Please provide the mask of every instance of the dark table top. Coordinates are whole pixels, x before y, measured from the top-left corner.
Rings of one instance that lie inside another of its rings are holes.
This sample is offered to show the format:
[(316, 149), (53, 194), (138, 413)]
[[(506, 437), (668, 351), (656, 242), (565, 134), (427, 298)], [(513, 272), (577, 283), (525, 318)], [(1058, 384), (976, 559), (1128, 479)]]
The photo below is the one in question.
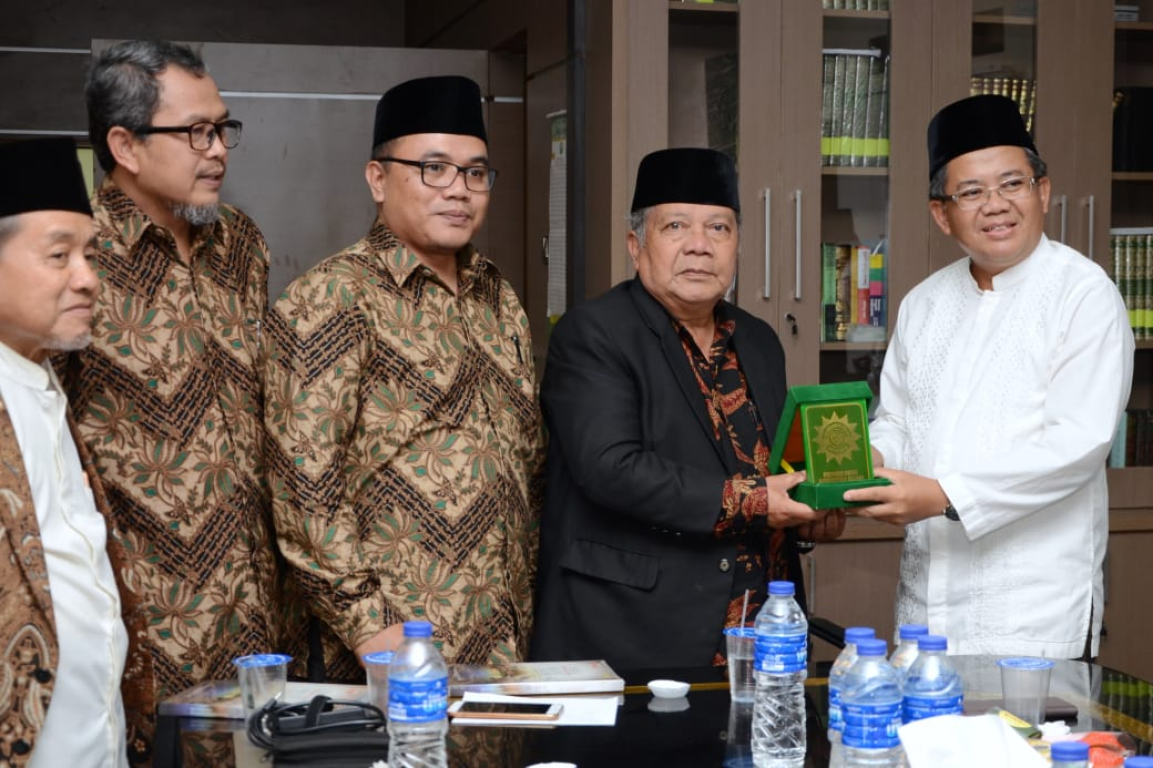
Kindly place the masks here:
[[(661, 766), (694, 768), (747, 764), (750, 706), (731, 706), (724, 671), (719, 668), (625, 671), (626, 688), (614, 727), (547, 727), (543, 728), (455, 726), (449, 730), (450, 766), (464, 768), (523, 766), (538, 762), (564, 761), (586, 768)], [(1050, 695), (1076, 707), (1076, 720), (1068, 722), (1073, 731), (1122, 731), (1132, 736), (1139, 754), (1153, 754), (1153, 684), (1110, 669), (1077, 661), (1057, 661), (1052, 677)], [(174, 766), (237, 766), (231, 731), (240, 727), (237, 721), (161, 718), (166, 737), (158, 739), (155, 768)], [(952, 657), (965, 681), (967, 712), (981, 711), (998, 703), (1000, 685), (996, 657)], [(807, 768), (826, 768), (828, 760), (826, 678), (810, 677), (806, 684), (808, 732)], [(655, 700), (643, 684), (653, 678), (673, 678), (693, 683), (684, 700)], [(335, 757), (325, 765), (336, 765)]]

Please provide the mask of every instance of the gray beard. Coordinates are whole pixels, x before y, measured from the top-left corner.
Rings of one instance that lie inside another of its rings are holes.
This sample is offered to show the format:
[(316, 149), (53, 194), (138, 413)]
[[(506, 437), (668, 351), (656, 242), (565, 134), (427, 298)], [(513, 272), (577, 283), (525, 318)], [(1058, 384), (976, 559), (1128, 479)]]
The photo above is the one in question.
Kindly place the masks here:
[(200, 226), (214, 224), (219, 218), (219, 204), (199, 205), (175, 204), (172, 209), (175, 216), (194, 226)]
[(69, 352), (81, 350), (89, 346), (92, 338), (90, 333), (84, 333), (82, 335), (70, 338), (53, 338), (48, 341), (46, 348), (52, 351), (61, 352)]

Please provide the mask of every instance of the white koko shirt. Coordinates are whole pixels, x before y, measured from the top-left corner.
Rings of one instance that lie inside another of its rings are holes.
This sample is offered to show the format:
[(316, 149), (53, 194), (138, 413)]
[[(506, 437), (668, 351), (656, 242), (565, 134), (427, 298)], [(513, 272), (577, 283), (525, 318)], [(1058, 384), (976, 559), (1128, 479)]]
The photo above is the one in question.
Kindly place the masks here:
[(59, 654), (52, 697), (31, 757), (31, 768), (99, 768), (127, 766), (125, 722), (120, 686), (129, 639), (121, 618), (121, 603), (106, 548), (107, 526), (87, 485), (78, 454), (66, 421), (67, 401), (48, 362), (38, 366), (0, 342), (0, 395), (7, 406), (28, 476), (47, 567)]
[(1096, 655), (1103, 608), (1102, 566), (1108, 538), (1108, 507), (1105, 466), (1114, 433), (1129, 397), (1135, 345), (1124, 305), (1115, 285), (1099, 266), (1072, 249), (1044, 238), (1026, 260), (994, 278), (992, 291), (980, 291), (964, 258), (923, 280), (902, 302), (895, 332), (884, 363), (877, 419), (870, 427), (872, 445), (882, 453), (886, 466), (937, 479), (960, 515), (960, 523), (936, 516), (906, 527), (897, 604), (898, 623), (923, 623), (948, 638), (951, 654), (1023, 654), (1070, 658), (1082, 655), (1092, 620), (1092, 653)]

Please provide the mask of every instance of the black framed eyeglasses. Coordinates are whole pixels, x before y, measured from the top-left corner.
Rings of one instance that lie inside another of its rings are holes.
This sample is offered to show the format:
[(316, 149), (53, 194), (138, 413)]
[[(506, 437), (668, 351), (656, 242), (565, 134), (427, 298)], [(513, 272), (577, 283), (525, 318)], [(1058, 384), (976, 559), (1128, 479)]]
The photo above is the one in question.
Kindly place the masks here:
[(203, 121), (186, 126), (149, 126), (133, 131), (138, 135), (144, 135), (164, 133), (187, 133), (191, 148), (198, 151), (204, 151), (210, 149), (218, 135), (225, 148), (232, 149), (239, 145), (242, 129), (241, 121), (230, 119), (218, 122)]
[(1011, 178), (989, 187), (975, 186), (964, 189), (954, 194), (942, 196), (941, 201), (953, 201), (961, 210), (974, 210), (983, 206), (988, 202), (993, 191), (997, 191), (1000, 197), (1007, 200), (1021, 199), (1030, 194), (1038, 179), (1034, 177), (1022, 177)]
[(386, 156), (376, 159), (377, 162), (392, 162), (419, 168), (421, 172), (421, 180), (425, 185), (436, 188), (446, 188), (451, 186), (459, 175), (463, 174), (466, 189), (476, 192), (488, 192), (494, 186), (498, 171), (485, 165), (463, 166), (441, 160), (417, 161)]

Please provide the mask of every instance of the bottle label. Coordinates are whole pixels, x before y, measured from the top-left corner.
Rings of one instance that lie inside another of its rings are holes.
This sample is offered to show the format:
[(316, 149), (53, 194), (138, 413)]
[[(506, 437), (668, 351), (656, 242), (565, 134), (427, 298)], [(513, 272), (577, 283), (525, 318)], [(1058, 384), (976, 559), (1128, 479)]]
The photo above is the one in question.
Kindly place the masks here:
[(959, 694), (955, 696), (945, 697), (906, 696), (904, 700), (904, 717), (906, 723), (941, 715), (956, 714), (963, 714), (963, 696)]
[(841, 702), (841, 694), (839, 688), (835, 687), (829, 687), (828, 716), (828, 722), (830, 730), (844, 731), (844, 723)]
[(881, 749), (897, 746), (900, 742), (897, 729), (902, 725), (902, 706), (899, 701), (888, 704), (857, 704), (842, 702), (842, 708), (844, 723), (843, 744), (850, 747), (870, 749)]
[(447, 703), (448, 679), (444, 677), (424, 680), (409, 680), (390, 678), (388, 693), (388, 719), (395, 722), (427, 722), (446, 718)]
[(807, 666), (807, 635), (765, 635), (757, 634), (755, 644), (755, 669), (760, 672), (774, 674), (788, 674), (805, 671)]

